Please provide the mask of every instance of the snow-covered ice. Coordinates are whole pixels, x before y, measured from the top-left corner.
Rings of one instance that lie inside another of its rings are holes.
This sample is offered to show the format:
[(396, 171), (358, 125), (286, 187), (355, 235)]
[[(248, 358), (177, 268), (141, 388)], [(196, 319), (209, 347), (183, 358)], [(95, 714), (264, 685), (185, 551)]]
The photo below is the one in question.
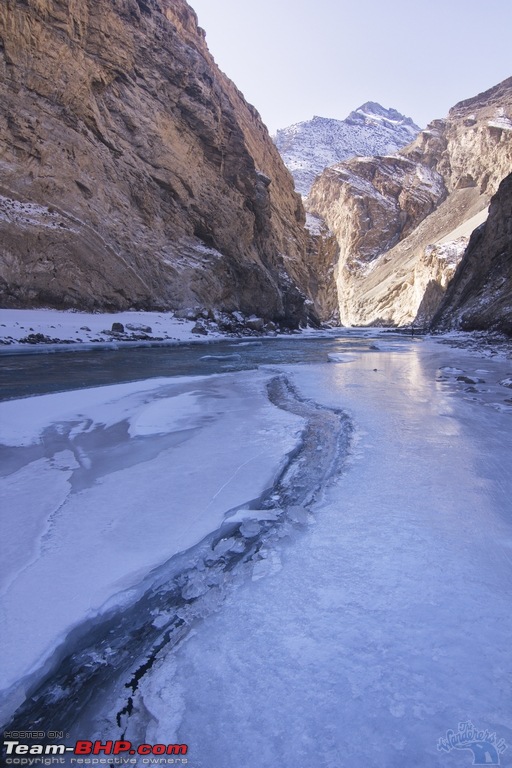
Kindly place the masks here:
[(509, 471), (512, 448), (511, 416), (485, 407), (487, 397), (495, 397), (508, 364), (498, 361), (486, 369), (491, 392), (480, 401), (467, 400), (454, 374), (448, 381), (436, 381), (437, 371), (473, 373), (482, 364), (467, 353), (426, 342), (399, 352), (373, 350), (354, 363), (290, 368), (286, 371), (302, 394), (327, 406), (346, 408), (357, 428), (350, 464), (315, 509), (315, 524), (292, 543), (279, 547), (277, 565), (231, 594), (220, 612), (208, 618), (141, 688), (141, 701), (154, 715), (146, 734), (157, 741), (170, 737), (190, 745), (189, 759), (195, 768), (218, 768), (238, 765), (254, 768), (264, 765), (384, 768), (407, 766), (450, 768), (472, 764), (472, 752), (438, 750), (438, 741), (467, 720), (512, 744), (510, 689), (512, 667), (510, 593), (512, 582), (512, 478)]
[[(2, 639), (7, 678), (14, 681), (43, 660), (67, 629), (135, 586), (152, 568), (226, 522), (241, 524), (244, 535), (257, 537), (260, 526), (280, 519), (280, 508), (254, 509), (247, 503), (271, 485), (287, 454), (297, 445), (304, 421), (269, 404), (265, 385), (281, 370), (305, 402), (347, 412), (353, 427), (350, 453), (322, 494), (293, 514), (304, 527), (263, 543), (248, 580), (238, 580), (216, 612), (190, 622), (191, 632), (156, 658), (133, 692), (131, 713), (116, 721), (120, 702), (108, 697), (92, 729), (105, 740), (125, 736), (137, 742), (187, 743), (191, 768), (322, 766), (326, 768), (457, 767), (472, 764), (471, 752), (438, 750), (438, 741), (467, 720), (498, 735), (512, 750), (511, 679), (512, 493), (511, 460), (510, 361), (425, 340), (386, 337), (375, 344), (366, 331), (366, 344), (329, 346), (325, 364), (274, 365), (259, 371), (145, 382), (0, 403), (6, 459), (5, 491), (19, 504), (19, 517), (5, 519), (9, 536)], [(239, 542), (227, 535), (214, 542), (215, 556), (234, 551)], [(186, 585), (192, 597), (205, 591), (205, 580), (200, 573)], [(166, 627), (166, 612), (153, 615), (153, 626)], [(126, 684), (119, 682), (119, 700), (126, 702)]]
[(328, 353), (328, 359), (332, 362), (343, 362), (347, 363), (356, 361), (358, 359), (356, 355), (348, 353)]
[(112, 596), (136, 585), (152, 568), (193, 545), (222, 524), (226, 512), (258, 497), (274, 480), (297, 441), (303, 420), (270, 404), (265, 391), (271, 374), (253, 372), (204, 377), (162, 379), (0, 402), (0, 442), (4, 464), (0, 486), (3, 551), (1, 575), (2, 631), (0, 637), (1, 677), (4, 690), (39, 666), (73, 626), (98, 612)]

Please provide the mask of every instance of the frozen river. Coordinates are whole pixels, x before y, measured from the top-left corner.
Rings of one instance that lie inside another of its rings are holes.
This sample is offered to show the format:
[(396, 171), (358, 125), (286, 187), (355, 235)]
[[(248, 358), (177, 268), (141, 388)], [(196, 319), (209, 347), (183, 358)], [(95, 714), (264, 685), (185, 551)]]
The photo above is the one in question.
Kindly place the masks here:
[[(382, 334), (345, 334), (338, 338), (294, 340), (183, 349), (173, 358), (170, 350), (131, 350), (115, 358), (89, 353), (89, 372), (75, 354), (44, 356), (45, 373), (38, 377), (34, 358), (8, 357), (12, 378), (29, 397), (0, 403), (4, 550), (1, 586), (2, 725), (18, 729), (65, 730), (71, 739), (128, 739), (135, 743), (187, 744), (191, 768), (326, 767), (456, 766), (509, 763), (512, 758), (511, 652), (512, 522), (512, 363), (497, 356), (483, 357), (438, 343)], [(65, 361), (73, 390), (65, 393), (63, 366)], [(488, 734), (471, 740), (469, 723)]]

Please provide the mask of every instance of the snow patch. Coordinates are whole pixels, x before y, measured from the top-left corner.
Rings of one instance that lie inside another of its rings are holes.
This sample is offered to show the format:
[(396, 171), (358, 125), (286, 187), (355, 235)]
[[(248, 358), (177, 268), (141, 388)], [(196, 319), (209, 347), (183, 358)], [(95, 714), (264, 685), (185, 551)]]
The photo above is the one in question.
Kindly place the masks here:
[(0, 220), (15, 224), (21, 227), (37, 226), (52, 229), (71, 229), (69, 219), (65, 217), (52, 208), (32, 202), (24, 202), (0, 195)]
[(308, 212), (306, 214), (306, 227), (312, 235), (316, 235), (316, 236), (324, 234), (327, 227), (323, 219)]
[(512, 120), (507, 116), (503, 107), (496, 108), (496, 114), (492, 119), (488, 121), (487, 126), (497, 128), (508, 131), (512, 130)]
[(161, 398), (140, 408), (135, 416), (130, 418), (129, 437), (145, 436), (163, 434), (181, 430), (194, 428), (198, 426), (204, 417), (203, 404), (200, 399), (199, 394), (195, 392), (188, 392), (169, 398)]

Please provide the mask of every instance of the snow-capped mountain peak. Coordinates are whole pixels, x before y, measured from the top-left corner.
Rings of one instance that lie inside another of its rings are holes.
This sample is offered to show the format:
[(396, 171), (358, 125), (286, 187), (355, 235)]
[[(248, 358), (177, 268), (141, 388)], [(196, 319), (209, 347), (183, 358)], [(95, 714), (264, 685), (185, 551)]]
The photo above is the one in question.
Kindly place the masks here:
[(295, 179), (296, 190), (303, 195), (307, 195), (314, 180), (325, 168), (357, 155), (362, 156), (385, 155), (394, 153), (414, 140), (420, 129), (410, 118), (403, 115), (394, 109), (387, 109), (375, 102), (366, 102), (354, 111), (344, 120), (340, 120), (316, 116), (310, 120), (298, 123), (277, 131), (273, 139), (285, 163)]
[(387, 109), (376, 102), (366, 102), (348, 115), (345, 122), (358, 124), (362, 122), (384, 123), (390, 126), (398, 126), (408, 128), (414, 139), (420, 129), (411, 118), (405, 116), (393, 108)]

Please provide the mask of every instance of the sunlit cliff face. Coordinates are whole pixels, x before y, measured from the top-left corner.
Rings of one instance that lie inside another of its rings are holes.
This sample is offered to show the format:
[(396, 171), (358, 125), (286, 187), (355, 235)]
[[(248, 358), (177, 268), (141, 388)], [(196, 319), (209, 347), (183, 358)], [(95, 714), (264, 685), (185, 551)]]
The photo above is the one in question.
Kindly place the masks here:
[(340, 250), (338, 273), (338, 292), (341, 322), (348, 325), (384, 324), (403, 325), (412, 323), (427, 326), (438, 308), (443, 295), (473, 231), (486, 220), (489, 203), (500, 182), (512, 168), (512, 77), (483, 94), (459, 104), (451, 110), (446, 120), (435, 121), (411, 144), (392, 157), (358, 158), (325, 170), (313, 186), (307, 205), (311, 212), (323, 217), (336, 236)]

